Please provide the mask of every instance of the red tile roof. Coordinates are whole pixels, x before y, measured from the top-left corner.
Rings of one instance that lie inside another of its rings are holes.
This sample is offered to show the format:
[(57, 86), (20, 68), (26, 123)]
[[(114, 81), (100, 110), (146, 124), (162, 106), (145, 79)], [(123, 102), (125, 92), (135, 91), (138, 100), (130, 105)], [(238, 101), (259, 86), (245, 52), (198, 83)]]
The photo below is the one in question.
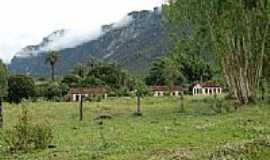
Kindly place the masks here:
[(193, 86), (193, 87), (197, 85), (199, 85), (204, 88), (214, 88), (212, 87), (217, 88), (222, 86), (217, 83), (213, 81), (207, 81), (209, 82), (195, 83)]
[(80, 87), (82, 88), (72, 88), (69, 90), (69, 94), (82, 94), (97, 93), (106, 93), (106, 89), (102, 87), (84, 87), (86, 88)]

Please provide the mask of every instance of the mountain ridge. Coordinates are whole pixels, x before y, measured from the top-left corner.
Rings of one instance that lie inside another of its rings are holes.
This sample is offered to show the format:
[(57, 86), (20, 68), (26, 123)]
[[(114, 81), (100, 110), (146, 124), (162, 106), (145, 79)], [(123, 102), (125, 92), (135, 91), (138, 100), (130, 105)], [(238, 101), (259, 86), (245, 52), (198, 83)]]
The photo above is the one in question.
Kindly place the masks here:
[[(85, 63), (92, 57), (105, 61), (117, 63), (132, 73), (145, 73), (150, 63), (156, 58), (165, 55), (168, 49), (167, 38), (168, 38), (167, 29), (163, 26), (162, 13), (160, 8), (156, 7), (151, 12), (150, 10), (134, 11), (129, 13), (125, 22), (124, 25), (116, 24), (103, 25), (101, 28), (101, 34), (96, 38), (84, 42), (77, 46), (58, 50), (60, 54), (59, 61), (56, 66), (56, 74), (64, 74), (71, 70), (76, 63)], [(42, 50), (47, 44), (51, 42), (50, 36), (59, 35), (55, 37), (65, 36), (66, 30), (61, 30), (54, 32), (47, 37), (46, 36), (40, 44), (26, 47), (13, 58), (9, 67), (10, 71), (13, 73), (27, 74), (39, 76), (44, 76), (48, 75), (50, 71), (48, 66), (44, 63), (46, 50)]]

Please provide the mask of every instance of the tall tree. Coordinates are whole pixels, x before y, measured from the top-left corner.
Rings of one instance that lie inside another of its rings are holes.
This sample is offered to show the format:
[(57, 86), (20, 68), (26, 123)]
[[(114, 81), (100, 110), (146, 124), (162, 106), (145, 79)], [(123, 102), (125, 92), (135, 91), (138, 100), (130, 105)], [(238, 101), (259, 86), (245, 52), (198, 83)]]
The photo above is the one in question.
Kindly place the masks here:
[(263, 63), (266, 52), (266, 48), (270, 34), (270, 0), (214, 0), (171, 0), (170, 5), (166, 7), (166, 12), (170, 22), (177, 26), (185, 24), (186, 25), (190, 25), (192, 29), (192, 37), (200, 41), (205, 41), (212, 53), (215, 53), (217, 59), (221, 67), (223, 75), (229, 90), (232, 96), (235, 97), (240, 104), (246, 104), (255, 100), (261, 79), (263, 68)]
[(50, 51), (47, 56), (45, 60), (45, 63), (50, 65), (51, 69), (51, 80), (53, 81), (55, 80), (54, 76), (55, 78), (55, 65), (57, 62), (59, 58), (59, 53), (55, 51)]
[[(174, 58), (169, 58), (167, 57), (164, 59), (165, 63), (165, 68), (166, 78), (167, 76), (166, 81), (166, 83), (169, 87), (170, 90), (172, 90), (174, 85), (175, 85), (175, 83), (179, 77), (183, 77), (182, 72), (181, 74), (180, 68), (180, 64), (178, 63), (177, 62)], [(181, 78), (183, 79), (185, 78)]]
[(72, 73), (80, 77), (81, 78), (85, 78), (85, 77), (87, 73), (87, 69), (86, 65), (82, 64), (78, 63), (80, 64), (77, 64), (74, 68)]
[(165, 63), (164, 58), (159, 58), (157, 59), (152, 63), (149, 73), (145, 79), (147, 85), (165, 85), (166, 83), (166, 78), (165, 67)]

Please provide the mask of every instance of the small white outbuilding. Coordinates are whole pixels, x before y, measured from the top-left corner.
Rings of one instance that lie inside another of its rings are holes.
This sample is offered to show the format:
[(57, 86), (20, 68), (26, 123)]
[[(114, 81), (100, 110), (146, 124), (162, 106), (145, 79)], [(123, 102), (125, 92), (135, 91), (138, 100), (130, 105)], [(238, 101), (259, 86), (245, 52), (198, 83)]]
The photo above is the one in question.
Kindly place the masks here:
[(200, 96), (217, 95), (221, 95), (223, 91), (222, 87), (218, 84), (212, 81), (208, 81), (210, 82), (196, 83), (194, 84), (192, 88), (193, 97), (194, 96)]

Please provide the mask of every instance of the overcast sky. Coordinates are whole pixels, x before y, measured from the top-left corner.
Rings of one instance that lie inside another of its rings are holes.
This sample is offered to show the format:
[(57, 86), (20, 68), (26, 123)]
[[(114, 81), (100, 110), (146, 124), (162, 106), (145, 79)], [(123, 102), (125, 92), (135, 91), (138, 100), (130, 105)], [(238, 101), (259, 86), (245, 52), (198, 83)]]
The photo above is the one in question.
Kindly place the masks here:
[(16, 52), (27, 45), (39, 43), (43, 38), (52, 32), (59, 29), (94, 30), (103, 25), (118, 21), (128, 13), (135, 10), (150, 9), (156, 6), (160, 6), (164, 0), (0, 0), (0, 59), (2, 59), (6, 62), (9, 62)]

